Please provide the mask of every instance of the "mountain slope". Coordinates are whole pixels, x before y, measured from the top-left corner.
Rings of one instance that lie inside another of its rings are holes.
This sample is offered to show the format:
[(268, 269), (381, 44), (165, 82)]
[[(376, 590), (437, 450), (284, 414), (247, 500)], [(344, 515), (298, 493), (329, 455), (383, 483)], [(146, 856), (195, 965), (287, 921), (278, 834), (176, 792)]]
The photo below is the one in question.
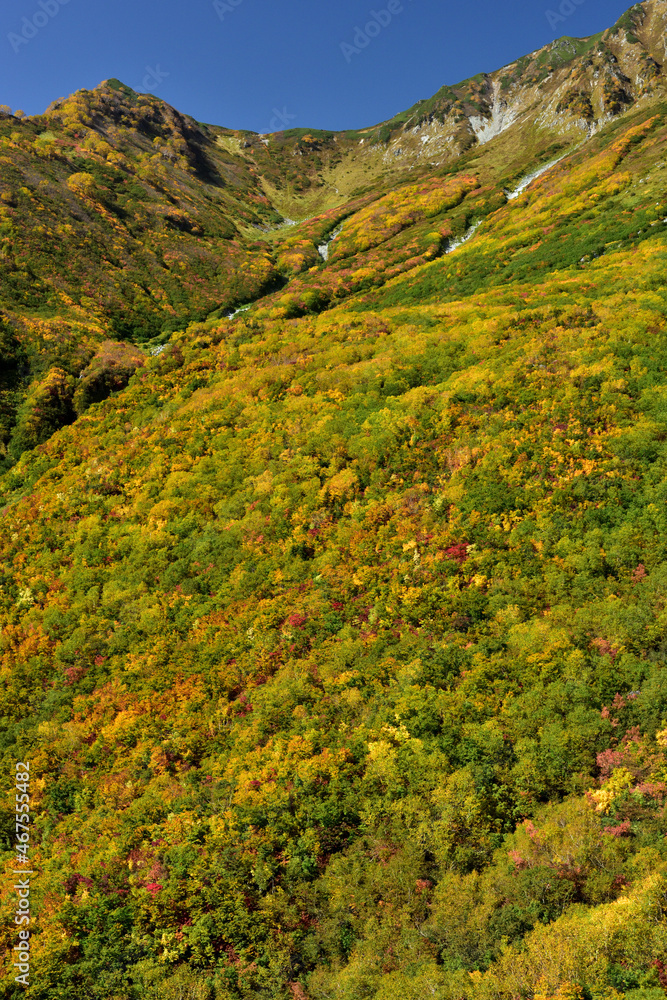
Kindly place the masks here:
[[(181, 158), (149, 183), (154, 205), (176, 204), (205, 227), (206, 192), (220, 189), (214, 217), (236, 227), (232, 237), (177, 230), (184, 255), (207, 243), (265, 257), (285, 285), (230, 319), (222, 306), (171, 332), (157, 355), (111, 339), (105, 312), (74, 302), (46, 316), (14, 303), (1, 330), (7, 355), (58, 339), (20, 411), (25, 435), (40, 418), (67, 423), (19, 458), (0, 480), (0, 709), (3, 771), (30, 759), (32, 897), (31, 984), (25, 992), (8, 965), (0, 984), (1, 997), (238, 1000), (593, 998), (659, 1000), (667, 981), (667, 686), (665, 675), (667, 404), (665, 176), (667, 107), (657, 84), (622, 115), (557, 140), (549, 129), (517, 151), (519, 122), (435, 172), (414, 168), (292, 227), (247, 234), (274, 219), (250, 176), (278, 143), (271, 183), (293, 199), (283, 164), (304, 137), (245, 138), (183, 119), (109, 85), (49, 110), (54, 130), (90, 113), (93, 130), (136, 166), (149, 151), (142, 116), (156, 114), (160, 142)], [(8, 793), (0, 810), (2, 947), (8, 956), (15, 944), (15, 800)], [(168, 231), (139, 228), (137, 256), (148, 259)], [(647, 5), (639, 31), (648, 47), (661, 5)], [(341, 226), (324, 259), (312, 255)], [(28, 378), (21, 359), (8, 381)], [(47, 168), (71, 177), (62, 159)]]
[[(174, 330), (261, 297), (299, 273), (317, 266), (318, 274), (297, 280), (275, 308), (294, 315), (326, 305), (442, 254), (472, 218), (478, 219), (503, 204), (508, 189), (524, 172), (578, 145), (617, 114), (662, 98), (665, 3), (657, 0), (631, 8), (614, 28), (585, 40), (563, 38), (500, 70), (446, 88), (388, 122), (366, 130), (336, 133), (300, 129), (263, 136), (200, 124), (150, 95), (137, 95), (115, 79), (52, 104), (44, 115), (21, 120), (5, 114), (0, 123), (3, 169), (0, 179), (0, 321), (4, 330), (4, 377), (0, 393), (0, 446), (8, 464), (83, 410), (74, 399), (74, 381), (90, 365), (104, 371), (91, 395), (101, 397), (105, 385), (122, 385), (133, 365), (110, 366), (102, 360), (123, 349), (100, 346), (121, 339), (158, 350)], [(380, 218), (387, 187), (399, 187), (407, 206), (413, 185), (428, 178), (427, 189), (434, 192), (434, 167), (447, 178), (454, 170), (476, 179), (478, 192), (457, 212), (429, 210), (412, 221), (407, 213), (395, 245), (363, 257), (351, 270), (343, 262), (345, 237), (324, 262), (317, 248), (345, 220), (377, 200)], [(41, 422), (34, 414), (57, 383), (58, 402)], [(285, 229), (284, 214), (304, 221)]]

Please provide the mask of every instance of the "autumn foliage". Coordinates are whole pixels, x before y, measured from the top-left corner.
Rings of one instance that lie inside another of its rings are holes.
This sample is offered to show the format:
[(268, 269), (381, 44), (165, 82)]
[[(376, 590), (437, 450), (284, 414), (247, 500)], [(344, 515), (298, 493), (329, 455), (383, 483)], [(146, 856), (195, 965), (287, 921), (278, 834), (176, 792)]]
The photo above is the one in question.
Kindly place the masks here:
[[(44, 316), (12, 299), (0, 328), (16, 419), (4, 421), (9, 452), (0, 508), (0, 703), (3, 774), (18, 760), (31, 760), (35, 929), (29, 997), (195, 1000), (423, 1000), (659, 1000), (665, 991), (667, 960), (667, 683), (664, 670), (667, 579), (666, 211), (660, 171), (667, 155), (667, 107), (657, 103), (607, 127), (509, 201), (486, 162), (364, 193), (254, 247), (233, 235), (221, 267), (239, 270), (238, 286), (255, 304), (231, 320), (223, 314), (240, 298), (199, 280), (212, 262), (204, 218), (192, 204), (178, 216), (156, 211), (146, 241), (183, 280), (189, 304), (181, 309), (167, 275), (146, 290), (134, 275), (127, 322), (173, 311), (175, 330), (162, 330), (159, 354), (143, 336), (111, 336), (113, 308), (83, 290), (65, 316)], [(132, 175), (139, 185), (204, 184), (199, 125), (110, 93), (103, 112), (151, 139)], [(107, 166), (92, 186), (72, 172), (64, 185), (82, 213), (123, 245)], [(8, 956), (14, 944), (13, 801), (2, 799), (1, 945)], [(123, 145), (81, 131), (82, 116), (102, 113), (77, 96), (57, 110), (69, 142), (113, 165)], [(312, 252), (342, 224), (326, 262)], [(42, 139), (40, 158), (74, 156)], [(5, 972), (0, 997), (19, 997), (11, 972)], [(474, 219), (481, 223), (468, 243), (448, 252)], [(257, 193), (252, 220), (268, 221)], [(262, 285), (274, 272), (290, 285)]]

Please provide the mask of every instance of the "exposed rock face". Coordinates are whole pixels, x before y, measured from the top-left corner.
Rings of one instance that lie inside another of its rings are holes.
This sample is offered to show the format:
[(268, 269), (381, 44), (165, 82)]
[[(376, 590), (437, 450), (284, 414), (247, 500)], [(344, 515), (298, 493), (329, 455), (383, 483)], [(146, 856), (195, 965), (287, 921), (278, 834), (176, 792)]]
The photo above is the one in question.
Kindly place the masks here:
[(596, 132), (602, 124), (650, 95), (661, 95), (665, 89), (663, 66), (666, 56), (667, 0), (648, 0), (627, 11), (611, 29), (583, 39), (563, 37), (490, 74), (480, 74), (455, 86), (445, 86), (429, 100), (420, 102), (409, 110), (405, 125), (397, 119), (383, 125), (385, 133), (390, 126), (386, 162), (399, 146), (405, 163), (455, 158), (473, 145), (483, 145), (510, 128), (527, 137), (534, 129), (549, 129), (559, 136)]
[(518, 116), (520, 110), (512, 107), (500, 96), (500, 81), (496, 79), (492, 83), (493, 95), (493, 100), (490, 110), (490, 116), (471, 116), (469, 122), (479, 144), (484, 144), (511, 126)]

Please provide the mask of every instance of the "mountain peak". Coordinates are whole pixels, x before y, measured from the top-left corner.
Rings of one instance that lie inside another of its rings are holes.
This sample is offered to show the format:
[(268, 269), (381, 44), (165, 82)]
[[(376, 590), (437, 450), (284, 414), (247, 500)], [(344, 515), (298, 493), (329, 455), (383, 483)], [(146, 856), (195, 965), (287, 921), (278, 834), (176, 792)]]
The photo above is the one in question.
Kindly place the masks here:
[(104, 88), (108, 88), (117, 91), (125, 92), (134, 94), (136, 92), (117, 78), (110, 78), (100, 82), (94, 89), (96, 90)]

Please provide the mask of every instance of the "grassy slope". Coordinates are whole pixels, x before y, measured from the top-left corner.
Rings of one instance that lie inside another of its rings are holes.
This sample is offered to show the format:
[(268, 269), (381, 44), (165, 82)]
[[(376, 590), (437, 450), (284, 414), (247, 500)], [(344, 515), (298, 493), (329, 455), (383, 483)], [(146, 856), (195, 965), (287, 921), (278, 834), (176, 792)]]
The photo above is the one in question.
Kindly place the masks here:
[[(664, 275), (667, 247), (660, 223), (665, 126), (662, 107), (609, 127), (586, 156), (569, 158), (514, 201), (489, 213), (476, 238), (456, 252), (320, 314), (293, 319), (273, 313), (194, 324), (118, 393), (24, 457), (4, 479), (1, 665), (5, 770), (19, 757), (33, 761), (37, 929), (30, 996), (288, 998), (577, 996), (659, 998), (659, 959), (667, 960), (664, 823), (667, 699), (664, 676), (666, 367)], [(14, 943), (10, 877), (3, 880), (4, 943)], [(369, 218), (390, 233), (394, 215)], [(6, 976), (0, 996), (18, 995)]]

